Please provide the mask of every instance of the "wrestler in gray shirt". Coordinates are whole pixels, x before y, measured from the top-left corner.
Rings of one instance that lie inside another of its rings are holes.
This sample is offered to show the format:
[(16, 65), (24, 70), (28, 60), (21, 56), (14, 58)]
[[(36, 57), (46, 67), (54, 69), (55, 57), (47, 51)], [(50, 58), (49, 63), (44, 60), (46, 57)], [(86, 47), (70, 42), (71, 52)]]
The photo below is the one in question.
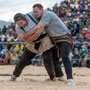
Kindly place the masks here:
[(40, 21), (40, 23), (42, 23), (46, 24), (48, 28), (47, 29), (47, 33), (52, 37), (56, 37), (61, 36), (67, 34), (71, 34), (69, 30), (65, 24), (60, 20), (56, 14), (50, 11), (46, 10), (45, 10), (42, 17)]

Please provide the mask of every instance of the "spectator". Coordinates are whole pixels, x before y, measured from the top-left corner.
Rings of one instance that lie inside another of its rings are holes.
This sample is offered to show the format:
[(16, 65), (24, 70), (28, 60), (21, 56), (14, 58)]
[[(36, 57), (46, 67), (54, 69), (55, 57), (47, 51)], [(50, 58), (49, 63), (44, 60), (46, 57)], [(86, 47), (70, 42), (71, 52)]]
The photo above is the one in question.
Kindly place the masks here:
[(7, 30), (7, 27), (4, 25), (2, 29), (2, 33), (5, 34)]
[(15, 52), (13, 52), (12, 56), (12, 60), (18, 60), (19, 58), (17, 53)]
[(7, 64), (10, 64), (10, 61), (12, 61), (12, 54), (9, 50), (6, 54), (5, 59)]

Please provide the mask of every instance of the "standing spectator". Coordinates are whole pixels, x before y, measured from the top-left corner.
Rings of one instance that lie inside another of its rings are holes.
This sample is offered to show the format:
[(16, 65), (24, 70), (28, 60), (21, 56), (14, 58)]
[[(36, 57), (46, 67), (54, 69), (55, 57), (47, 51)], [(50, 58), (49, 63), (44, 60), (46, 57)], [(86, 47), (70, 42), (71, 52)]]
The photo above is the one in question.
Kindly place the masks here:
[(88, 50), (88, 55), (90, 55), (90, 40), (88, 40), (87, 48)]
[(7, 30), (7, 27), (4, 25), (2, 29), (2, 33), (5, 34)]
[(77, 21), (75, 21), (77, 20), (73, 21), (73, 28), (75, 29), (75, 33), (78, 34), (79, 32), (79, 25)]
[(3, 48), (3, 44), (0, 43), (0, 53), (4, 47)]

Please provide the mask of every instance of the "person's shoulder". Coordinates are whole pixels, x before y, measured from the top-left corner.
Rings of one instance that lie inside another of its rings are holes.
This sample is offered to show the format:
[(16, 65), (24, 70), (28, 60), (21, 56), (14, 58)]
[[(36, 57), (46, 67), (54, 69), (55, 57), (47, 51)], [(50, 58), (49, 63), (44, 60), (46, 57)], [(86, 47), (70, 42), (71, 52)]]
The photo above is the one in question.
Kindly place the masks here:
[(45, 11), (44, 9), (44, 13), (54, 13), (51, 11), (46, 9)]
[(21, 29), (18, 24), (16, 24), (15, 29), (16, 31), (21, 30)]
[(15, 26), (15, 30), (16, 29), (20, 28), (18, 24), (16, 24)]
[(26, 15), (29, 14), (29, 15), (33, 15), (33, 11), (29, 11), (31, 12), (26, 13)]
[(30, 12), (25, 15), (29, 17), (28, 15), (29, 15), (34, 19), (36, 19), (33, 13), (33, 11)]
[(53, 11), (47, 10), (45, 10), (44, 12), (45, 16), (46, 14), (51, 16), (56, 15)]

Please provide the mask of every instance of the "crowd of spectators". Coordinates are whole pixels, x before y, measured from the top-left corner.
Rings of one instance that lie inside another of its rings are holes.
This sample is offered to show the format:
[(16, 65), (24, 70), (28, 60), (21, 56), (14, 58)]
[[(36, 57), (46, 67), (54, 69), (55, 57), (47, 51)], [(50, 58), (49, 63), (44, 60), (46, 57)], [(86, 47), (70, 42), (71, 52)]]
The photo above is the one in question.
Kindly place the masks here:
[[(90, 0), (65, 0), (63, 1), (59, 4), (56, 3), (52, 8), (47, 8), (47, 9), (52, 11), (56, 13), (61, 20), (66, 24), (70, 31), (73, 37), (73, 41), (74, 45), (73, 50), (70, 54), (70, 56), (72, 64), (73, 67), (78, 66), (86, 66), (90, 67)], [(5, 26), (1, 29), (0, 30), (0, 42), (3, 42), (1, 43), (0, 44), (0, 63), (4, 62), (2, 63), (6, 64), (11, 62), (9, 61), (15, 60), (19, 60), (19, 59), (23, 52), (25, 43), (24, 44), (19, 42), (17, 36), (17, 34), (15, 30), (15, 25), (13, 22), (11, 25), (7, 27)], [(19, 43), (16, 43), (17, 42)], [(6, 44), (3, 44), (4, 43)]]

